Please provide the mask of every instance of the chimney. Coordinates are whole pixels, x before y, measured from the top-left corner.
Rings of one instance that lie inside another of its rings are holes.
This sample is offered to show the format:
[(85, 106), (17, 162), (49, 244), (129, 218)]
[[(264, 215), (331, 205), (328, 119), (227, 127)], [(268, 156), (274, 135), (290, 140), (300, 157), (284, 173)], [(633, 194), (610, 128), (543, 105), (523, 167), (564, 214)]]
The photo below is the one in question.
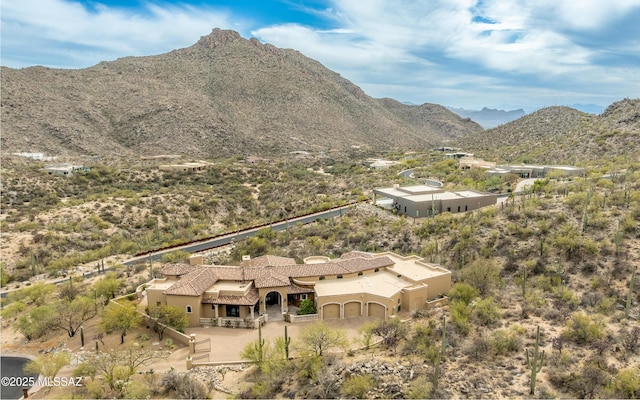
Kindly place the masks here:
[(241, 266), (245, 267), (249, 265), (249, 261), (251, 260), (251, 256), (249, 255), (243, 255), (242, 258)]
[(204, 263), (204, 257), (200, 255), (196, 256), (193, 256), (189, 257), (189, 265), (203, 265)]

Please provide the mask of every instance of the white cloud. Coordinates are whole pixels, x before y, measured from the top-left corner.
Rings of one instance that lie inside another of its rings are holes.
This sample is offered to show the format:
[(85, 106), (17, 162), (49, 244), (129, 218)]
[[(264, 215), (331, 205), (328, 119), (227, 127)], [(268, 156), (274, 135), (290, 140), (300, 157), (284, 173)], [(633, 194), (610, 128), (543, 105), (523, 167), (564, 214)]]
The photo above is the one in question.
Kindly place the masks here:
[[(373, 97), (392, 97), (401, 101), (424, 102), (470, 106), (469, 101), (477, 101), (477, 106), (499, 104), (493, 98), (511, 99), (500, 102), (517, 104), (516, 98), (540, 96), (547, 105), (552, 104), (553, 92), (560, 99), (591, 94), (579, 102), (596, 102), (603, 93), (611, 98), (636, 97), (640, 91), (640, 80), (633, 61), (640, 50), (637, 35), (626, 35), (616, 23), (633, 12), (640, 14), (640, 0), (366, 0), (333, 0), (328, 7), (318, 10), (296, 4), (299, 9), (325, 19), (330, 26), (317, 29), (292, 22), (266, 26), (252, 25), (231, 11), (199, 6), (147, 4), (140, 11), (96, 5), (91, 10), (69, 0), (6, 0), (1, 3), (2, 33), (2, 64), (14, 67), (42, 64), (55, 67), (84, 67), (123, 56), (156, 54), (191, 45), (214, 28), (233, 29), (246, 36), (249, 31), (258, 38), (279, 47), (296, 49), (356, 83)], [(613, 57), (624, 67), (603, 64)], [(598, 38), (598, 47), (589, 47), (594, 38)], [(591, 35), (591, 41), (585, 41), (581, 35)]]
[[(61, 0), (21, 0), (2, 3), (3, 46), (3, 65), (24, 66), (16, 54), (22, 52), (21, 46), (36, 46), (29, 52), (35, 55), (42, 54), (59, 59), (62, 67), (86, 67), (101, 61), (124, 56), (156, 54), (195, 43), (200, 36), (207, 34), (215, 27), (225, 27), (237, 29), (242, 26), (233, 23), (227, 14), (207, 9), (198, 9), (186, 6), (160, 7), (151, 3), (147, 4), (145, 9), (133, 14), (128, 11), (97, 4), (95, 10), (89, 10), (78, 3)], [(75, 59), (67, 60), (72, 51)], [(26, 60), (31, 66), (35, 60)], [(46, 63), (45, 59), (35, 63)]]

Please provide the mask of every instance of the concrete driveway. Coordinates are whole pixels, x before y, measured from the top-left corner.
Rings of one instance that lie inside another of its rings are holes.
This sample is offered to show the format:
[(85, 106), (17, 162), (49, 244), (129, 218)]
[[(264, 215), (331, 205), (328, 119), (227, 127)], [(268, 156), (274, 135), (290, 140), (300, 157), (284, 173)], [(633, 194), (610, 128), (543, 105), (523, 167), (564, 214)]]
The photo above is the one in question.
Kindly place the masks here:
[[(211, 349), (209, 356), (209, 362), (236, 362), (242, 360), (240, 354), (245, 346), (258, 338), (258, 329), (215, 327), (201, 328), (186, 328), (186, 334), (196, 334), (196, 342), (207, 338), (211, 338)], [(330, 327), (344, 330), (349, 341), (349, 348), (358, 348), (362, 346), (358, 341), (362, 336), (358, 331), (364, 323), (377, 321), (373, 318), (350, 318), (342, 320), (324, 321)], [(283, 321), (269, 321), (262, 328), (262, 337), (273, 343), (276, 337), (284, 335), (284, 325), (288, 326), (288, 334), (292, 339), (292, 344), (295, 343), (301, 329), (315, 322), (288, 323)]]

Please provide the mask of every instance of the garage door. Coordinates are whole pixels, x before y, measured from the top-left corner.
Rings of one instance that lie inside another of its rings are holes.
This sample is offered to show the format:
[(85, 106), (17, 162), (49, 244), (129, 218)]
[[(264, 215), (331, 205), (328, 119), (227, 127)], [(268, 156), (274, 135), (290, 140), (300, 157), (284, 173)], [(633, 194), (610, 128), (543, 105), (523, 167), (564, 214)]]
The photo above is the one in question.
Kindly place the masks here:
[(325, 305), (323, 308), (323, 319), (339, 319), (340, 317), (340, 306), (337, 304), (328, 304), (330, 305)]
[(370, 317), (374, 317), (379, 318), (384, 320), (385, 318), (385, 310), (384, 306), (381, 305), (376, 303), (369, 303), (368, 306), (368, 316)]
[(352, 317), (358, 317), (360, 316), (361, 306), (359, 302), (349, 302), (351, 303), (346, 303), (344, 307), (344, 314), (345, 318)]

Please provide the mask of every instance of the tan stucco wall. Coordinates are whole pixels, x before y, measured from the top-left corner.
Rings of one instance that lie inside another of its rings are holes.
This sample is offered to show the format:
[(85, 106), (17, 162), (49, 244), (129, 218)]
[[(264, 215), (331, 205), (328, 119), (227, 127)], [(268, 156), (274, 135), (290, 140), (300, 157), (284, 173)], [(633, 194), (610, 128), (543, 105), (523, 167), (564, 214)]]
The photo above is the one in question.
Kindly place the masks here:
[(409, 288), (404, 289), (402, 294), (401, 303), (403, 311), (414, 311), (418, 309), (426, 307), (426, 301), (428, 297), (429, 289), (428, 285), (417, 285), (417, 286)]
[[(192, 312), (186, 314), (189, 320), (189, 326), (199, 326), (202, 313), (203, 306), (201, 303), (201, 298), (193, 296), (183, 296), (167, 295), (167, 304), (178, 307), (186, 311), (187, 304), (191, 306)], [(204, 305), (205, 306), (211, 306), (209, 305)]]
[(449, 290), (451, 286), (451, 272), (447, 270), (443, 269), (443, 274), (432, 277), (424, 281), (428, 286), (428, 296), (427, 300), (433, 299), (446, 294)]
[(151, 308), (156, 306), (158, 301), (159, 303), (163, 305), (167, 305), (166, 301), (166, 297), (163, 293), (163, 290), (159, 290), (151, 289), (147, 288), (149, 289), (146, 289), (147, 294), (148, 306)]

